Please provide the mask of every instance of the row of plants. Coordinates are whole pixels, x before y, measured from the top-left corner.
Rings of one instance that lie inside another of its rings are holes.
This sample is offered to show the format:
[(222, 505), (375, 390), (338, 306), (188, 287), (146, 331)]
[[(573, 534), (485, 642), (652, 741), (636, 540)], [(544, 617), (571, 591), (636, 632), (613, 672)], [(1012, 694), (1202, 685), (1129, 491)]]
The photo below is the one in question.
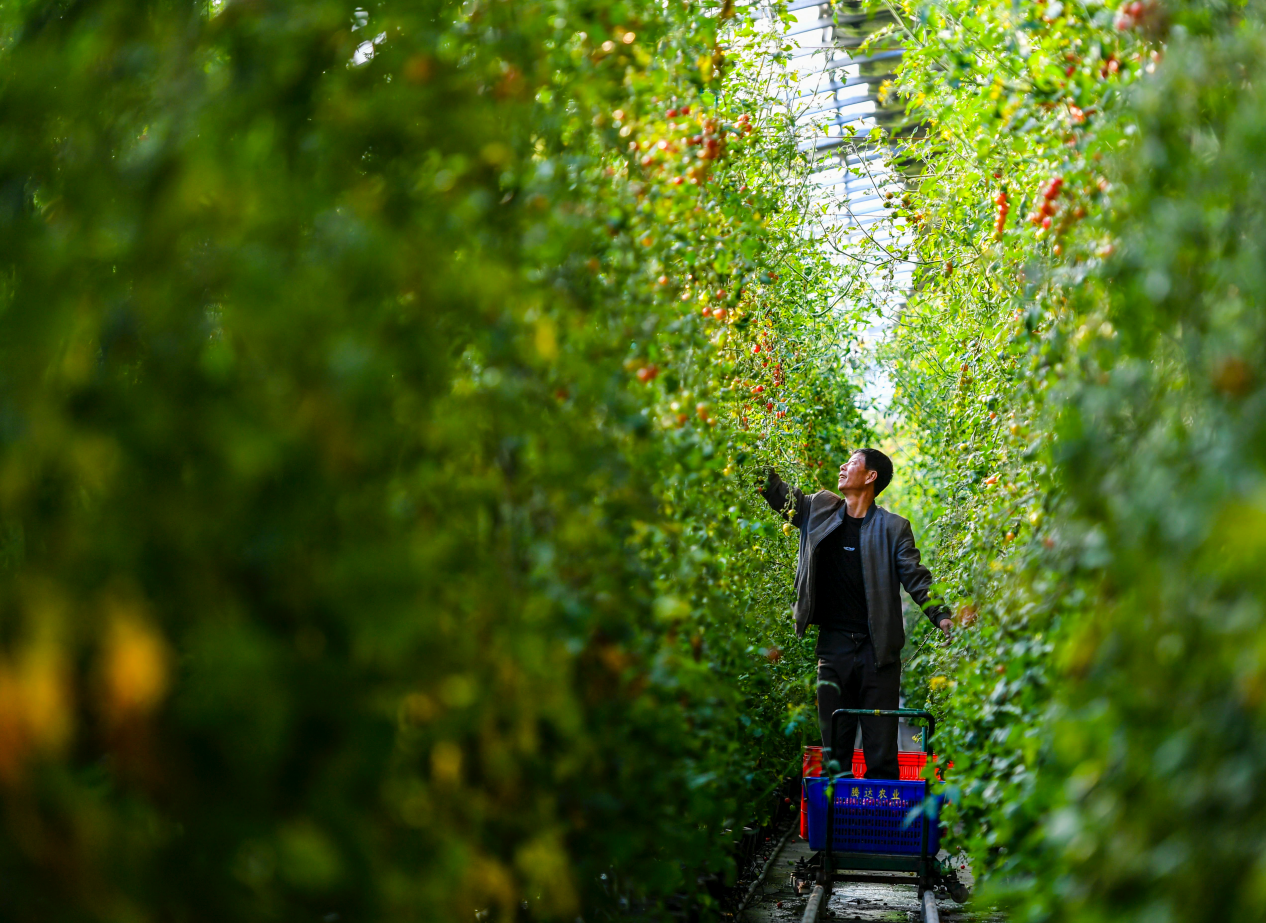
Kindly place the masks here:
[[(891, 491), (932, 541), (933, 567), (957, 608), (958, 631), (949, 646), (921, 645), (906, 670), (907, 698), (940, 712), (956, 845), (966, 848), (987, 885), (981, 900), (1002, 902), (1017, 919), (1210, 919), (1261, 912), (1263, 689), (1262, 485), (1262, 111), (1263, 10), (1258, 3), (931, 2), (893, 6), (894, 24), (875, 39), (904, 45), (904, 66), (887, 92), (906, 101), (912, 133), (894, 135), (894, 162), (906, 175), (907, 192), (889, 210), (898, 244), (880, 248), (867, 239), (850, 246), (860, 301), (858, 322), (884, 310), (890, 330), (871, 367), (893, 385), (893, 440), (907, 451), (908, 477)], [(898, 311), (874, 287), (874, 263), (914, 267), (914, 289)]]
[(798, 760), (802, 727), (813, 728), (810, 644), (792, 635), (788, 595), (795, 544), (762, 508), (748, 475), (769, 463), (803, 484), (831, 484), (840, 453), (871, 436), (853, 401), (857, 373), (846, 333), (829, 315), (842, 272), (800, 228), (811, 194), (784, 98), (783, 13), (617, 0), (597, 2), (213, 3), (11, 3), (0, 22), (0, 562), (0, 906), (6, 919), (452, 919), (488, 910), (496, 919), (591, 919), (705, 909), (716, 898), (699, 882), (732, 874), (731, 845)]

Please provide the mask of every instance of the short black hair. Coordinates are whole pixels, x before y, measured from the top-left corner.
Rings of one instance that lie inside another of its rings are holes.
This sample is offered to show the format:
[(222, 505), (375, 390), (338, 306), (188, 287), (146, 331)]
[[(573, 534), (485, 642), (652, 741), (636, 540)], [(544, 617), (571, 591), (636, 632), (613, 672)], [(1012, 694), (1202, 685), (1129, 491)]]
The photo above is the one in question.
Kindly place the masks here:
[(870, 471), (877, 472), (877, 477), (874, 483), (876, 497), (891, 483), (893, 476), (893, 464), (890, 458), (880, 450), (872, 448), (863, 448), (855, 450), (853, 454), (861, 454), (864, 459), (865, 467)]

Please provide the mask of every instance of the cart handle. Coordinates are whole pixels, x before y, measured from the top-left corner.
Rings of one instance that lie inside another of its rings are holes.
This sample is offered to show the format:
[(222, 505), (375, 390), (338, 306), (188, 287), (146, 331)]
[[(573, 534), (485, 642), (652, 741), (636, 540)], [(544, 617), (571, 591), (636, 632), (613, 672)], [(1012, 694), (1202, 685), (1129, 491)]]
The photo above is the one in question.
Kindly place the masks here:
[(927, 730), (923, 737), (923, 750), (924, 754), (930, 754), (930, 740), (935, 731), (936, 722), (934, 716), (926, 710), (901, 708), (897, 709), (845, 709), (841, 708), (834, 711), (831, 718), (831, 739), (833, 743), (837, 738), (837, 729), (840, 716), (850, 714), (862, 716), (879, 716), (916, 717), (925, 719), (928, 725)]

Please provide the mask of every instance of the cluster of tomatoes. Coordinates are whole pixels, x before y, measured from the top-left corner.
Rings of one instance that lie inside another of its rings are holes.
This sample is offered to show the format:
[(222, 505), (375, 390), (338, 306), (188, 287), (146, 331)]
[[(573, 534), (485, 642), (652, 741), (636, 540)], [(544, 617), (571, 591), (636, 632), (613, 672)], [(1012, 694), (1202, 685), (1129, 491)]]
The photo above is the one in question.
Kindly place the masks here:
[[(787, 412), (784, 406), (776, 410), (779, 405), (766, 394), (766, 386), (762, 383), (757, 383), (749, 387), (749, 394), (758, 401), (764, 400), (764, 409), (768, 412), (773, 412), (778, 419), (784, 417)], [(773, 350), (767, 338), (763, 336), (752, 346), (752, 354), (764, 369), (769, 367)], [(781, 361), (775, 359), (771, 377), (770, 387), (775, 389), (781, 387), (786, 383)], [(741, 386), (741, 379), (735, 378), (732, 384), (736, 389)], [(746, 411), (751, 410), (749, 405), (745, 410), (744, 419), (746, 419)]]
[[(644, 189), (648, 181), (677, 187), (688, 181), (701, 187), (717, 164), (734, 152), (736, 140), (755, 133), (751, 115), (745, 114), (723, 120), (685, 104), (662, 110), (649, 124), (643, 123), (644, 134), (639, 138), (637, 121), (622, 109), (610, 113), (617, 133), (628, 141), (629, 166), (636, 170), (640, 165), (644, 181), (636, 185)], [(683, 279), (675, 279), (670, 271), (656, 278), (657, 289), (682, 302), (687, 311), (694, 310), (700, 318), (717, 322), (722, 328), (745, 318), (751, 288), (776, 283), (780, 274), (767, 269), (749, 273), (687, 273)], [(745, 429), (749, 412), (761, 406), (772, 415), (785, 417), (787, 407), (766, 390), (784, 386), (785, 376), (781, 362), (770, 356), (771, 344), (763, 334), (754, 345), (755, 359), (763, 367), (762, 382), (735, 378), (731, 392), (739, 400), (738, 415)], [(683, 390), (657, 418), (664, 428), (688, 426), (694, 416), (705, 426), (715, 426), (718, 420), (709, 406)], [(626, 373), (648, 386), (665, 370), (644, 358), (631, 358), (625, 362)], [(739, 187), (736, 194), (753, 208), (757, 205), (747, 186)], [(730, 338), (723, 332), (712, 342), (723, 346)]]
[(1041, 195), (1042, 201), (1036, 210), (1027, 217), (1030, 223), (1044, 230), (1050, 229), (1056, 209), (1054, 199), (1058, 197), (1064, 182), (1063, 177), (1057, 176), (1051, 179), (1042, 190)]
[[(700, 317), (711, 318), (723, 322), (741, 317), (743, 312), (739, 304), (743, 299), (746, 290), (742, 286), (745, 279), (736, 276), (731, 278), (731, 283), (738, 286), (732, 291), (726, 288), (719, 288), (714, 292), (710, 292), (705, 289), (697, 293), (688, 287), (681, 291), (681, 301), (686, 302), (697, 298), (700, 303)], [(756, 284), (775, 281), (779, 278), (776, 273), (764, 272), (747, 277), (747, 281)], [(671, 282), (667, 276), (661, 276), (657, 282), (662, 286), (666, 286)], [(687, 278), (688, 283), (695, 282), (695, 277), (692, 273)], [(715, 305), (708, 303), (710, 299)]]
[(646, 362), (637, 358), (631, 358), (625, 361), (625, 369), (633, 373), (639, 381), (645, 384), (651, 382), (659, 375), (660, 371), (657, 365)]
[(1119, 9), (1114, 20), (1114, 27), (1119, 31), (1125, 31), (1133, 28), (1140, 24), (1146, 12), (1144, 4), (1138, 0), (1134, 0)]
[[(719, 321), (724, 321), (735, 312), (727, 309), (725, 305), (729, 298), (729, 292), (724, 289), (718, 289), (714, 296), (715, 300), (721, 303), (714, 307), (704, 303), (700, 310), (701, 316), (705, 318), (713, 318)], [(736, 292), (736, 298), (741, 298), (743, 293), (741, 289)]]
[(996, 239), (1001, 239), (1006, 223), (1009, 210), (1008, 198), (1005, 189), (999, 191), (994, 201), (997, 208), (994, 227), (994, 235)]
[[(670, 108), (663, 114), (667, 121), (667, 136), (647, 141), (629, 141), (629, 154), (641, 153), (638, 163), (647, 170), (669, 166), (674, 158), (679, 158), (685, 167), (685, 171), (670, 178), (671, 185), (682, 185), (688, 181), (697, 186), (706, 180), (708, 167), (725, 156), (727, 139), (730, 134), (745, 135), (753, 131), (750, 116), (745, 113), (739, 116), (734, 126), (726, 126), (714, 118), (709, 117), (698, 122), (701, 131), (693, 134), (685, 134), (692, 127), (688, 121), (677, 121), (690, 118), (692, 110), (689, 104), (678, 108)], [(619, 109), (613, 115), (617, 124), (625, 120), (625, 113)]]
[[(762, 367), (768, 367), (773, 350), (767, 340), (757, 341), (753, 348), (753, 355), (759, 357)], [(771, 374), (773, 387), (781, 387), (784, 383), (784, 374), (781, 360), (775, 360), (774, 368)]]
[[(670, 415), (663, 420), (665, 426), (674, 425), (679, 428), (685, 426), (690, 418), (688, 404), (674, 399), (669, 405)], [(695, 404), (694, 410), (701, 423), (708, 426), (715, 426), (717, 422), (711, 413), (707, 404), (700, 402)]]

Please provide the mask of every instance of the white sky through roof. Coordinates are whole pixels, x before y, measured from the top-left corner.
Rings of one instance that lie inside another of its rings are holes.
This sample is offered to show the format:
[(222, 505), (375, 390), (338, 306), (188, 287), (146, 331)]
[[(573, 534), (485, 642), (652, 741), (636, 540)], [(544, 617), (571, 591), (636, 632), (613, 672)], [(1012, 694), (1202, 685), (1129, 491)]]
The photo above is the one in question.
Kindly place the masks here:
[[(875, 97), (880, 83), (898, 67), (903, 52), (896, 48), (854, 57), (846, 46), (856, 47), (857, 39), (837, 27), (836, 23), (856, 25), (867, 17), (841, 7), (837, 14), (827, 2), (791, 0), (787, 8), (797, 22), (786, 32), (784, 44), (792, 47), (787, 68), (794, 87), (787, 102), (800, 134), (800, 148), (815, 159), (812, 172), (813, 204), (805, 234), (831, 242), (838, 261), (847, 261), (850, 245), (871, 243), (871, 257), (909, 248), (909, 233), (901, 223), (894, 229), (886, 219), (886, 193), (899, 200), (907, 189), (888, 164), (889, 146), (866, 141), (871, 130), (877, 126)], [(898, 318), (912, 284), (912, 265), (896, 260), (890, 281), (882, 268), (867, 273), (861, 283), (871, 291), (842, 293), (835, 311), (843, 319), (847, 310), (872, 300), (880, 307), (858, 333), (867, 344), (877, 342)], [(875, 364), (863, 388), (862, 403), (881, 416), (886, 410), (892, 394), (891, 382)], [(866, 68), (871, 74), (862, 75), (863, 65), (882, 65)]]

